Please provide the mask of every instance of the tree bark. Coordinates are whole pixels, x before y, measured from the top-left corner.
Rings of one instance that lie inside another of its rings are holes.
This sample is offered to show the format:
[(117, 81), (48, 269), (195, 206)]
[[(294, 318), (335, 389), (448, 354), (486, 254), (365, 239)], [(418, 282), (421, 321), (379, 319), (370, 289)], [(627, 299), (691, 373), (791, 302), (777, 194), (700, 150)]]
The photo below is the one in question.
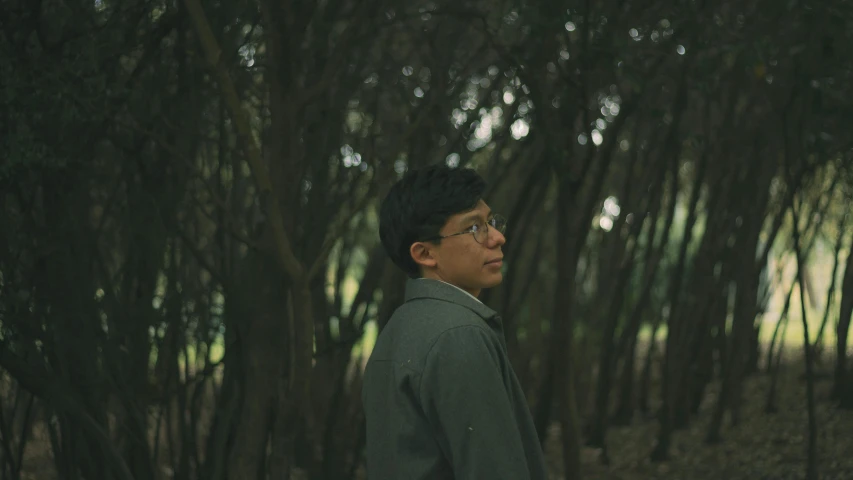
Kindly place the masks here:
[(645, 415), (649, 415), (650, 411), (649, 404), (649, 400), (651, 388), (652, 365), (654, 356), (657, 349), (657, 334), (663, 315), (659, 313), (655, 318), (650, 336), (649, 344), (645, 354), (640, 383), (640, 390), (638, 396), (638, 409)]
[(839, 400), (842, 390), (846, 388), (845, 382), (847, 381), (847, 357), (846, 353), (851, 317), (853, 314), (853, 254), (848, 254), (841, 289), (841, 296), (838, 323), (836, 329), (836, 363), (834, 373), (833, 397)]
[(803, 341), (805, 356), (806, 380), (807, 390), (808, 432), (806, 480), (818, 480), (817, 426), (813, 368), (811, 343), (809, 337), (809, 327), (807, 318), (805, 289), (803, 280), (804, 260), (800, 248), (800, 241), (799, 228), (797, 224), (798, 218), (795, 205), (792, 200), (791, 207), (793, 221), (794, 245), (797, 262), (797, 279), (801, 286), (800, 291), (801, 318), (803, 326)]
[[(627, 238), (622, 242), (618, 251), (612, 254), (619, 262), (614, 272), (616, 278), (614, 287), (603, 293), (611, 298), (604, 319), (604, 329), (601, 339), (602, 343), (599, 362), (599, 372), (595, 395), (595, 416), (588, 444), (602, 448), (601, 460), (604, 464), (609, 463), (606, 441), (606, 434), (610, 404), (610, 395), (612, 378), (618, 359), (619, 349), (614, 338), (619, 321), (621, 311), (626, 298), (626, 288), (630, 281), (638, 249), (640, 231), (646, 218), (650, 220), (650, 231), (655, 231), (651, 225), (657, 223), (660, 203), (660, 195), (663, 189), (666, 170), (662, 168), (661, 175), (655, 182), (642, 210), (649, 208), (649, 203), (653, 203), (650, 215), (639, 215), (632, 225)], [(629, 197), (629, 186), (633, 181), (633, 167), (628, 171), (628, 178), (623, 196), (627, 201)], [(610, 234), (619, 235), (619, 231), (615, 229)], [(648, 247), (653, 249), (653, 241)]]
[(723, 415), (726, 409), (731, 409), (733, 425), (738, 423), (741, 402), (742, 382), (748, 363), (750, 338), (754, 331), (755, 320), (758, 310), (759, 276), (764, 263), (756, 262), (755, 253), (758, 249), (762, 223), (769, 200), (770, 185), (776, 172), (776, 163), (765, 159), (763, 163), (755, 162), (745, 172), (745, 182), (755, 183), (751, 178), (758, 177), (758, 185), (750, 185), (753, 195), (746, 194), (747, 190), (743, 185), (738, 203), (747, 208), (741, 223), (743, 229), (739, 233), (735, 246), (735, 257), (736, 286), (731, 345), (724, 361), (724, 373), (720, 391), (711, 421), (708, 426), (706, 441), (712, 444), (719, 441)]
[(772, 360), (779, 333), (782, 327), (783, 322), (787, 320), (791, 301), (794, 289), (797, 283), (793, 281), (786, 295), (786, 299), (773, 333), (770, 344), (768, 348), (765, 362), (768, 373), (770, 372), (773, 364)]
[[(576, 402), (576, 394), (574, 390), (575, 360), (574, 329), (574, 317), (572, 310), (575, 287), (575, 275), (577, 258), (573, 253), (578, 250), (564, 247), (557, 249), (557, 258), (558, 278), (555, 293), (554, 311), (555, 329), (551, 346), (551, 364), (559, 376), (559, 380), (553, 379), (557, 390), (557, 397), (560, 407), (558, 416), (561, 428), (564, 471), (565, 478), (581, 479), (580, 449), (581, 451), (580, 424)], [(556, 241), (558, 245), (565, 245), (573, 239), (572, 228), (567, 214), (575, 209), (565, 207), (572, 206), (573, 202), (568, 186), (561, 181), (558, 187), (558, 203), (566, 209), (557, 215)], [(585, 232), (586, 225), (578, 226)]]
[(675, 343), (675, 327), (677, 320), (679, 300), (682, 289), (682, 282), (687, 260), (687, 249), (692, 240), (694, 227), (699, 214), (698, 207), (702, 187), (708, 162), (708, 154), (703, 154), (691, 188), (691, 197), (684, 228), (677, 262), (669, 280), (669, 291), (668, 300), (670, 307), (670, 314), (667, 320), (667, 336), (665, 342), (665, 354), (662, 379), (662, 399), (663, 403), (661, 408), (660, 427), (657, 444), (651, 455), (652, 461), (662, 461), (668, 458), (669, 446), (672, 429), (672, 413), (673, 401), (670, 397), (671, 393), (671, 373)]
[[(597, 276), (598, 282), (594, 301), (601, 305), (607, 305), (603, 312), (596, 315), (594, 320), (595, 324), (601, 324), (601, 338), (598, 350), (598, 374), (595, 382), (593, 403), (594, 415), (586, 441), (587, 445), (599, 447), (602, 452), (601, 459), (604, 464), (608, 464), (606, 442), (607, 416), (610, 409), (611, 387), (613, 372), (618, 362), (619, 351), (615, 337), (622, 309), (627, 297), (626, 287), (630, 281), (630, 273), (633, 268), (637, 241), (630, 248), (637, 224), (632, 225), (631, 231), (626, 238), (620, 238), (623, 222), (621, 217), (614, 225), (610, 232), (598, 232), (603, 238), (599, 245), (602, 252), (598, 256)], [(627, 199), (624, 195), (619, 198)]]
[(823, 318), (814, 342), (815, 360), (819, 361), (820, 354), (823, 350), (823, 337), (826, 326), (828, 322), (832, 305), (835, 295), (838, 271), (840, 267), (840, 254), (843, 246), (844, 234), (847, 232), (845, 228), (849, 214), (845, 213), (839, 222), (837, 235), (834, 252), (834, 260), (833, 267), (830, 279), (830, 284), (827, 290), (826, 300)]
[(786, 315), (781, 318), (777, 324), (777, 328), (774, 332), (774, 339), (779, 330), (778, 326), (782, 326), (780, 345), (776, 352), (776, 357), (775, 362), (771, 355), (774, 350), (768, 350), (767, 367), (768, 372), (771, 376), (771, 381), (765, 404), (765, 413), (776, 413), (778, 409), (776, 402), (776, 395), (779, 378), (779, 374), (781, 367), (781, 361), (783, 357), (784, 343), (786, 336), (789, 317)]
[[(629, 344), (620, 384), (620, 401), (614, 416), (614, 423), (618, 425), (624, 425), (628, 423), (633, 415), (634, 404), (633, 393), (636, 350), (640, 328), (642, 323), (642, 316), (648, 305), (651, 298), (652, 290), (662, 260), (664, 256), (664, 250), (669, 243), (672, 226), (674, 222), (679, 187), (678, 170), (680, 163), (676, 157), (672, 162), (670, 194), (666, 218), (659, 245), (655, 248), (654, 244), (657, 228), (657, 222), (652, 223), (648, 232), (646, 243), (648, 247), (645, 262), (645, 270), (643, 278), (642, 290), (633, 309), (624, 333), (620, 339), (619, 351), (623, 350), (625, 343)], [(649, 352), (653, 350), (650, 343)], [(656, 322), (655, 333), (657, 328)]]
[[(738, 261), (743, 267), (737, 280), (737, 294), (735, 308), (734, 345), (739, 345), (743, 354), (740, 358), (734, 356), (735, 362), (741, 361), (734, 371), (738, 375), (734, 380), (733, 396), (731, 405), (732, 421), (735, 425), (739, 423), (742, 400), (743, 378), (747, 372), (751, 352), (750, 347), (750, 341), (755, 331), (755, 319), (758, 312), (759, 276), (760, 271), (755, 263), (755, 253), (758, 248), (761, 229), (769, 196), (770, 181), (773, 175), (764, 173), (762, 176), (767, 180), (756, 185), (758, 194), (754, 202), (747, 202), (751, 207), (743, 222), (742, 227), (745, 231), (740, 232), (739, 239), (736, 246), (739, 254)], [(736, 326), (740, 322), (740, 331)]]
[[(318, 266), (325, 264), (325, 255), (318, 256), (310, 268), (305, 268), (295, 256), (285, 228), (281, 199), (273, 187), (273, 182), (253, 133), (248, 114), (242, 105), (235, 85), (222, 58), (222, 51), (208, 21), (199, 0), (184, 0), (206, 58), (215, 75), (255, 182), (269, 232), (267, 244), (271, 255), (287, 276), (292, 309), (287, 337), (277, 330), (280, 320), (268, 316), (257, 318), (253, 330), (259, 342), (271, 343), (276, 339), (287, 338), (289, 343), (286, 347), (271, 345), (269, 351), (262, 348), (252, 349), (248, 352), (247, 388), (255, 384), (260, 391), (245, 396), (248, 401), (258, 403), (242, 410), (249, 417), (238, 423), (237, 442), (229, 468), (230, 478), (254, 478), (263, 464), (265, 448), (249, 451), (265, 445), (272, 412), (276, 412), (272, 432), (273, 448), (270, 463), (271, 474), (278, 479), (288, 477), (296, 432), (296, 421), (307, 420), (310, 429), (313, 420), (306, 409), (311, 398), (311, 378), (314, 324), (310, 290), (311, 276), (320, 272)], [(289, 352), (287, 376), (281, 374), (282, 362), (280, 355), (269, 357), (274, 351), (277, 355), (282, 351)], [(275, 64), (270, 67), (272, 77), (282, 76), (281, 65)], [(276, 25), (266, 25), (269, 35), (276, 36)], [(274, 154), (284, 154), (283, 147), (277, 149)], [(275, 114), (285, 115), (274, 107)]]

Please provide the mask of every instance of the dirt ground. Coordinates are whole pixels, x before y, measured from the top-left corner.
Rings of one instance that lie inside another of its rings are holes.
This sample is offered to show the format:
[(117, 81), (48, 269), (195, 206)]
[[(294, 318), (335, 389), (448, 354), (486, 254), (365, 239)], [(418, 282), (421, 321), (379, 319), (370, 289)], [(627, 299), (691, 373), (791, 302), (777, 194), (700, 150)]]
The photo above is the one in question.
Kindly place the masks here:
[[(719, 388), (718, 381), (710, 386), (698, 417), (694, 418), (689, 428), (674, 434), (670, 461), (652, 464), (648, 459), (656, 438), (658, 421), (637, 416), (631, 426), (610, 429), (608, 433), (610, 465), (602, 466), (597, 449), (585, 448), (582, 453), (583, 480), (785, 480), (804, 479), (807, 448), (806, 384), (802, 377), (801, 363), (794, 361), (784, 368), (778, 388), (778, 412), (774, 414), (763, 413), (770, 378), (762, 373), (746, 379), (742, 424), (731, 427), (727, 418), (722, 431), (723, 441), (715, 445), (706, 445), (703, 440)], [(818, 428), (819, 473), (822, 480), (853, 479), (853, 412), (837, 410), (828, 399), (831, 386), (829, 376), (824, 369), (816, 384)], [(56, 478), (47, 436), (43, 428), (36, 428), (34, 442), (28, 449), (22, 480), (50, 480)], [(547, 459), (553, 480), (563, 480), (558, 428), (552, 427), (546, 447)], [(170, 478), (169, 472), (159, 472), (165, 480)], [(295, 471), (294, 479), (306, 478)]]
[[(745, 384), (743, 414), (741, 424), (733, 428), (726, 419), (722, 432), (723, 440), (717, 445), (703, 443), (720, 384), (716, 381), (708, 391), (698, 417), (694, 419), (688, 429), (674, 434), (670, 461), (652, 464), (648, 459), (655, 442), (658, 429), (656, 420), (636, 418), (631, 426), (611, 429), (608, 434), (610, 466), (602, 466), (598, 450), (586, 448), (582, 454), (584, 480), (741, 480), (784, 480), (805, 479), (808, 423), (806, 392), (806, 383), (802, 376), (803, 369), (798, 365), (785, 368), (780, 379), (777, 398), (778, 412), (770, 415), (763, 411), (770, 382), (768, 376), (760, 373), (748, 379)], [(853, 412), (838, 410), (829, 400), (831, 381), (824, 372), (815, 384), (818, 427), (819, 477), (823, 480), (853, 479)], [(555, 427), (551, 433), (546, 452), (553, 480), (563, 479), (560, 452), (559, 433)]]

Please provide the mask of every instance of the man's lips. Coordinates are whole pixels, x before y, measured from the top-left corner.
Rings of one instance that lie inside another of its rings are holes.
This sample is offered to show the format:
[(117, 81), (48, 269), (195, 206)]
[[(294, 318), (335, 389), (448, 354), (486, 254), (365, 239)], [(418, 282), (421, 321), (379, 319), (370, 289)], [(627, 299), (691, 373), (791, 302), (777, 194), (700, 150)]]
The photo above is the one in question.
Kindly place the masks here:
[(495, 259), (485, 263), (485, 265), (497, 265), (502, 263), (502, 256), (501, 258)]

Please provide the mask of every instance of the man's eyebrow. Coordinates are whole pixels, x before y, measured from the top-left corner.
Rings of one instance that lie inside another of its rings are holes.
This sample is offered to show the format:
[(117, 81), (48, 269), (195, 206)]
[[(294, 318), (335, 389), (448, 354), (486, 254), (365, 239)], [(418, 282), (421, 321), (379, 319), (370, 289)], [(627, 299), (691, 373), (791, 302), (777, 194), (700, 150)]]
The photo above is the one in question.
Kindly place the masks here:
[[(472, 220), (479, 220), (483, 218), (479, 212), (474, 212), (470, 214), (469, 214), (464, 217), (462, 221), (464, 222), (468, 222)], [(488, 219), (492, 212), (490, 211), (486, 213), (485, 218)]]

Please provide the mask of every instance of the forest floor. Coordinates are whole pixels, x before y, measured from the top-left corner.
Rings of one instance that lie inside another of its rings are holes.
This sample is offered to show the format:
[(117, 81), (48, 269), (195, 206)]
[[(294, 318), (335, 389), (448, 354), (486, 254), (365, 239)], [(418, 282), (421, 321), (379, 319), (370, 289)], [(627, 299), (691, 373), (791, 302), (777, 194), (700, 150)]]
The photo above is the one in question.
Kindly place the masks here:
[[(607, 437), (610, 465), (601, 465), (599, 450), (585, 447), (582, 452), (582, 478), (586, 480), (782, 480), (805, 479), (808, 422), (805, 383), (801, 359), (788, 359), (782, 367), (777, 392), (778, 413), (768, 414), (763, 411), (771, 379), (765, 372), (754, 374), (745, 380), (741, 424), (732, 427), (727, 416), (722, 429), (722, 442), (708, 446), (704, 440), (720, 386), (719, 381), (713, 382), (707, 390), (698, 415), (693, 418), (688, 428), (674, 433), (669, 461), (658, 463), (649, 462), (649, 455), (655, 444), (658, 428), (657, 420), (637, 415), (630, 426), (609, 428)], [(829, 360), (817, 368), (817, 378), (815, 388), (818, 426), (819, 478), (823, 480), (853, 479), (853, 411), (840, 411), (829, 398), (831, 385)], [(37, 428), (33, 442), (28, 448), (22, 480), (56, 480), (49, 440), (43, 428)], [(552, 480), (564, 480), (559, 429), (555, 426), (550, 429), (545, 452)], [(302, 474), (295, 472), (294, 479), (307, 478)], [(362, 466), (358, 478), (365, 478)], [(659, 391), (658, 386), (653, 386), (653, 395)], [(657, 406), (653, 397), (651, 409)]]
[[(698, 415), (691, 422), (688, 428), (674, 433), (669, 461), (651, 463), (648, 457), (656, 442), (659, 423), (654, 419), (636, 417), (630, 426), (611, 428), (607, 435), (610, 464), (605, 467), (600, 460), (600, 450), (585, 447), (582, 452), (582, 474), (584, 480), (747, 480), (782, 480), (805, 479), (808, 438), (808, 418), (806, 387), (803, 363), (791, 358), (782, 368), (777, 389), (777, 413), (767, 414), (764, 409), (771, 377), (763, 373), (753, 374), (745, 381), (741, 423), (732, 427), (728, 414), (723, 424), (722, 441), (713, 445), (706, 444), (704, 440), (720, 387), (719, 381), (715, 381), (707, 390)], [(821, 480), (853, 479), (853, 412), (839, 410), (829, 398), (832, 384), (829, 365), (825, 365), (816, 371), (815, 393), (818, 430), (818, 473)], [(559, 429), (554, 426), (549, 433), (546, 454), (552, 480), (564, 479)]]

